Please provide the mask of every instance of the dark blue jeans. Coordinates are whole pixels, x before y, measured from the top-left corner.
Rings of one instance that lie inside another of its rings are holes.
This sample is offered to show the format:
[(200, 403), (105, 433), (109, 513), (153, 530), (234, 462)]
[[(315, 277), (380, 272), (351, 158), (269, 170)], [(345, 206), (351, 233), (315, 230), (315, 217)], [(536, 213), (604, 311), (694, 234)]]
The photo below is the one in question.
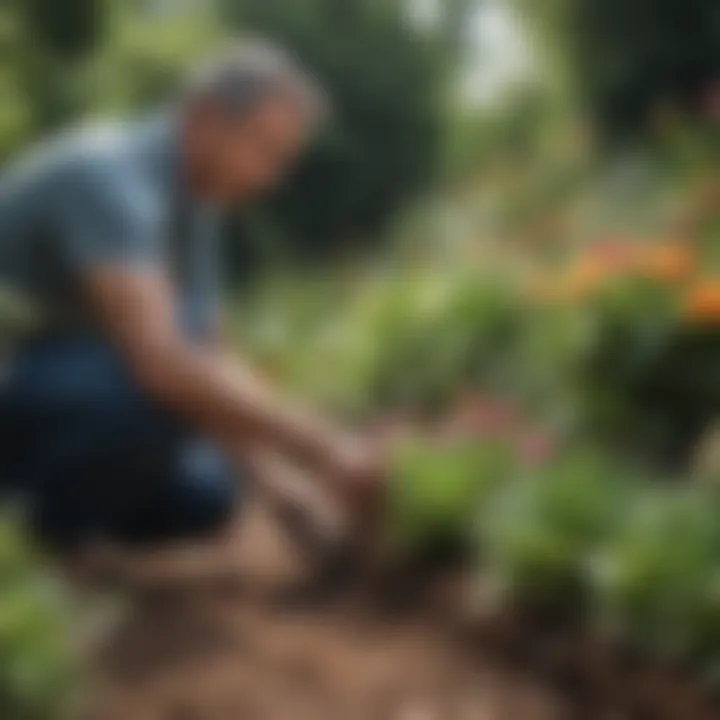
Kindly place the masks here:
[(68, 548), (97, 537), (130, 544), (155, 544), (172, 540), (198, 538), (216, 533), (231, 519), (236, 502), (237, 479), (221, 452), (143, 396), (117, 355), (100, 341), (84, 339), (42, 341), (21, 349), (13, 359), (7, 377), (0, 382), (0, 482), (27, 499), (33, 528), (42, 542), (55, 547)]

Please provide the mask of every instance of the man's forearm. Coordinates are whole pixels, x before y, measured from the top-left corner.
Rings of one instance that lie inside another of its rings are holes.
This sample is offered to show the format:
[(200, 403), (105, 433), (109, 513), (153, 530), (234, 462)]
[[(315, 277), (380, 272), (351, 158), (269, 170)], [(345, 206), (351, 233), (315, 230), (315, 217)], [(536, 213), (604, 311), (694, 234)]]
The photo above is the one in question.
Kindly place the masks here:
[(184, 345), (165, 354), (167, 361), (156, 361), (156, 371), (145, 375), (149, 379), (148, 388), (162, 403), (198, 424), (220, 440), (236, 445), (240, 442), (269, 447), (323, 473), (334, 472), (333, 458), (345, 448), (339, 447), (350, 440), (311, 413), (281, 401), (248, 369), (225, 354)]
[(109, 337), (113, 338), (142, 386), (161, 403), (226, 444), (252, 443), (270, 448), (326, 474), (361, 475), (352, 467), (364, 465), (356, 459), (362, 455), (351, 441), (317, 417), (281, 402), (248, 371), (212, 346), (203, 348), (189, 342), (178, 327), (173, 288), (165, 275), (156, 271), (110, 267), (96, 267), (83, 277), (86, 291)]

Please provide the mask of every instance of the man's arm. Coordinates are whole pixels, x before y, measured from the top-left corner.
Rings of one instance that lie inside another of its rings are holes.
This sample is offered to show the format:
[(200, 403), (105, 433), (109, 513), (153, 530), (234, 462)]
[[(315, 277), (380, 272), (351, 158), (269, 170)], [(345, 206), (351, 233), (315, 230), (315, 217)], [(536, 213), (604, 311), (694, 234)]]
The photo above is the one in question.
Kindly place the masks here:
[(173, 296), (169, 281), (156, 269), (110, 265), (85, 269), (84, 282), (93, 306), (144, 390), (166, 407), (183, 416), (222, 442), (232, 446), (265, 447), (275, 450), (324, 476), (345, 481), (348, 487), (335, 488), (352, 496), (359, 489), (352, 486), (371, 480), (370, 459), (361, 444), (327, 424), (320, 418), (280, 401), (247, 370), (216, 349), (197, 346), (187, 341), (177, 326)]
[(165, 274), (165, 251), (161, 239), (166, 231), (165, 197), (124, 154), (119, 156), (114, 152), (91, 157), (68, 176), (55, 210), (61, 252), (110, 338), (114, 340), (141, 386), (162, 404), (237, 452), (238, 445), (271, 449), (313, 470), (320, 478), (341, 481), (332, 488), (359, 510), (375, 475), (373, 464), (363, 445), (314, 416), (281, 402), (238, 363), (211, 346), (205, 349), (188, 341), (179, 326), (173, 288)]

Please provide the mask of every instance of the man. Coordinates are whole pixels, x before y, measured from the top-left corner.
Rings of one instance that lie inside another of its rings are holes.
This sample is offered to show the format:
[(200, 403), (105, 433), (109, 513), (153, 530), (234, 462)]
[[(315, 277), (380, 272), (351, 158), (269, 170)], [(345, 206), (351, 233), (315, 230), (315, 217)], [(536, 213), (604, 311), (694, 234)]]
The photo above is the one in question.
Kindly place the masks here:
[[(284, 177), (316, 131), (324, 113), (322, 95), (300, 67), (280, 50), (255, 41), (243, 43), (212, 63), (194, 78), (176, 107), (151, 119), (73, 132), (44, 145), (7, 172), (0, 183), (0, 297), (19, 301), (34, 323), (10, 328), (11, 359), (0, 389), (0, 431), (3, 481), (29, 497), (34, 527), (43, 541), (59, 549), (77, 550), (97, 539), (136, 546), (207, 537), (220, 533), (231, 519), (237, 496), (235, 459), (240, 458), (245, 477), (262, 478), (262, 455), (280, 456), (320, 477), (351, 517), (358, 518), (378, 474), (377, 462), (361, 440), (277, 399), (222, 348), (218, 295), (216, 223), (218, 211), (269, 190)], [(296, 508), (291, 489), (285, 488), (286, 509)]]

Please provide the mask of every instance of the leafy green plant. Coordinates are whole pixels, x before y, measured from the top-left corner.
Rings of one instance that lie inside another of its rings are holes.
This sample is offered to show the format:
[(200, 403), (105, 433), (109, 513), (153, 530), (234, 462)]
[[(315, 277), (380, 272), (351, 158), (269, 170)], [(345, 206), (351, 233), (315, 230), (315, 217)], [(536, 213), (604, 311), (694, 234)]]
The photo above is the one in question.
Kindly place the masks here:
[(599, 553), (594, 564), (593, 587), (596, 604), (596, 622), (609, 633), (666, 657), (685, 658), (697, 652), (706, 653), (711, 647), (717, 657), (717, 644), (720, 639), (720, 612), (716, 606), (719, 584), (720, 534), (717, 527), (718, 504), (712, 494), (696, 488), (673, 488), (648, 486), (635, 504), (619, 530)]
[(345, 372), (345, 385), (341, 390), (345, 405), (367, 412), (390, 408), (410, 407), (428, 410), (446, 407), (461, 390), (480, 385), (487, 387), (508, 385), (524, 319), (523, 308), (509, 280), (484, 277), (472, 273), (465, 277), (420, 275), (376, 288), (353, 306), (342, 322), (346, 328), (351, 328), (352, 337), (346, 337), (344, 360), (335, 366), (339, 373)]
[(593, 323), (593, 338), (576, 367), (578, 418), (587, 432), (608, 442), (609, 447), (646, 458), (665, 467), (683, 469), (687, 466), (689, 455), (703, 430), (713, 420), (720, 397), (715, 368), (720, 357), (720, 336), (711, 329), (690, 327), (679, 314), (681, 294), (663, 284), (635, 278), (612, 284), (590, 303), (588, 321)]
[(37, 563), (11, 522), (0, 520), (0, 708), (4, 720), (55, 720), (65, 717), (70, 708), (77, 669), (70, 645), (72, 611), (70, 603), (60, 587), (52, 582), (38, 570)]
[(513, 471), (515, 459), (509, 444), (500, 442), (464, 442), (441, 448), (433, 448), (426, 442), (417, 441), (409, 443), (400, 449), (396, 456), (392, 474), (391, 496), (387, 514), (388, 541), (393, 548), (405, 553), (419, 551), (439, 545), (461, 547), (468, 547), (471, 543), (475, 518), (480, 508), (486, 504), (498, 488), (508, 481)]
[(597, 545), (611, 534), (626, 506), (631, 485), (625, 484), (615, 468), (600, 456), (590, 452), (575, 452), (540, 472), (528, 473), (506, 486), (478, 518), (478, 535), (485, 561), (486, 577), (491, 578), (500, 600), (515, 600), (527, 605), (544, 607), (574, 602), (585, 587), (588, 562)]

